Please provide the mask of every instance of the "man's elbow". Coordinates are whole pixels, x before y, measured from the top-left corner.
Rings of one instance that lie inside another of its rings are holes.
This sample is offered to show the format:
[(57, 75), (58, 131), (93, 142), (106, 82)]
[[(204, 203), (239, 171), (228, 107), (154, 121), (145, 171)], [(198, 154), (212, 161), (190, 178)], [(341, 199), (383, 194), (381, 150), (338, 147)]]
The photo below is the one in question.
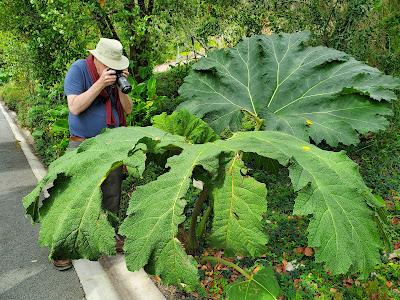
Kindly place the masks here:
[(80, 112), (75, 108), (71, 106), (67, 107), (69, 108), (69, 111), (71, 114), (76, 116), (80, 114)]
[(79, 115), (81, 111), (79, 111), (74, 103), (76, 101), (74, 101), (76, 97), (75, 95), (71, 95), (67, 97), (68, 103), (68, 108), (70, 113), (74, 115)]

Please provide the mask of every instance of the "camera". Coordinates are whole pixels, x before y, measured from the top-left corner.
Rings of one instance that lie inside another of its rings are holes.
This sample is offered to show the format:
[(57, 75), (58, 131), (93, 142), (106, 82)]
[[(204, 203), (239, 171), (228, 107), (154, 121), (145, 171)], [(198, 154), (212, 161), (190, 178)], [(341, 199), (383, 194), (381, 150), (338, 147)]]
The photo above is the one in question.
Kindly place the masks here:
[(116, 83), (118, 87), (123, 93), (127, 94), (132, 90), (132, 86), (131, 85), (127, 79), (123, 74), (123, 71), (121, 70), (113, 70), (116, 72), (117, 80), (116, 78)]

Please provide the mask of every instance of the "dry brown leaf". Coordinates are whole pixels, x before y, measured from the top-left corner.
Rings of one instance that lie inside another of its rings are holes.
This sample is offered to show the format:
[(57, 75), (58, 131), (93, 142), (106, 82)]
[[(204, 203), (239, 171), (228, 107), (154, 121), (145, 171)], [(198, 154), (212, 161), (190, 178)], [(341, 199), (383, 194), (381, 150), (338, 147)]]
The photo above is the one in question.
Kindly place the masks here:
[(308, 247), (307, 246), (304, 250), (304, 255), (310, 257), (312, 256), (314, 252), (312, 248)]
[(275, 269), (277, 273), (281, 273), (285, 270), (283, 270), (283, 266), (281, 265), (277, 265), (275, 268)]
[(295, 279), (294, 280), (294, 286), (297, 290), (299, 288), (299, 284), (301, 281), (302, 280), (297, 278)]
[(298, 247), (294, 249), (294, 251), (296, 254), (300, 254), (304, 253), (305, 248), (303, 247)]
[(396, 250), (400, 249), (400, 240), (398, 243), (397, 241), (394, 245), (394, 249)]
[(353, 283), (353, 279), (349, 278), (343, 280), (343, 285), (346, 287), (351, 287)]

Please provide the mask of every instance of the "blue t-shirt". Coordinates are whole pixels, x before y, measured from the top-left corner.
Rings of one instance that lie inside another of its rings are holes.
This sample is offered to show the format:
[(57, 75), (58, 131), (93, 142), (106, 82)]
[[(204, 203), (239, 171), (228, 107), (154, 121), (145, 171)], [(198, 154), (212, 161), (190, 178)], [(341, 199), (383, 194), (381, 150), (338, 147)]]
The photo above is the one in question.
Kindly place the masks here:
[[(104, 100), (98, 96), (86, 110), (77, 115), (73, 115), (70, 111), (68, 119), (70, 135), (86, 138), (94, 137), (101, 132), (101, 130), (107, 127), (106, 120), (106, 113)], [(86, 61), (81, 59), (74, 62), (71, 66), (65, 78), (64, 85), (64, 91), (65, 95), (78, 95), (88, 90), (93, 83), (91, 79)], [(112, 109), (116, 126), (119, 126), (119, 121), (114, 95), (111, 94)]]

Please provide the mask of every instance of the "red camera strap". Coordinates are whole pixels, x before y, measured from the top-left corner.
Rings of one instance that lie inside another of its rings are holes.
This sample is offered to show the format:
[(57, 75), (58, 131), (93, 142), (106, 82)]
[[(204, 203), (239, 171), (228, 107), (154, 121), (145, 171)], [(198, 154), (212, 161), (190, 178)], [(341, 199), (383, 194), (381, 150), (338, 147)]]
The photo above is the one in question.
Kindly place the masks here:
[[(105, 99), (106, 121), (106, 126), (116, 126), (115, 119), (112, 112), (112, 105), (110, 97), (106, 89), (103, 89), (99, 95)], [(116, 102), (116, 107), (119, 119), (119, 126), (126, 126), (126, 120), (120, 100), (118, 91), (116, 87), (112, 87), (112, 92), (115, 98)], [(100, 77), (97, 71), (96, 67), (94, 63), (94, 59), (93, 55), (89, 55), (86, 59), (87, 66), (93, 83), (95, 83)]]

